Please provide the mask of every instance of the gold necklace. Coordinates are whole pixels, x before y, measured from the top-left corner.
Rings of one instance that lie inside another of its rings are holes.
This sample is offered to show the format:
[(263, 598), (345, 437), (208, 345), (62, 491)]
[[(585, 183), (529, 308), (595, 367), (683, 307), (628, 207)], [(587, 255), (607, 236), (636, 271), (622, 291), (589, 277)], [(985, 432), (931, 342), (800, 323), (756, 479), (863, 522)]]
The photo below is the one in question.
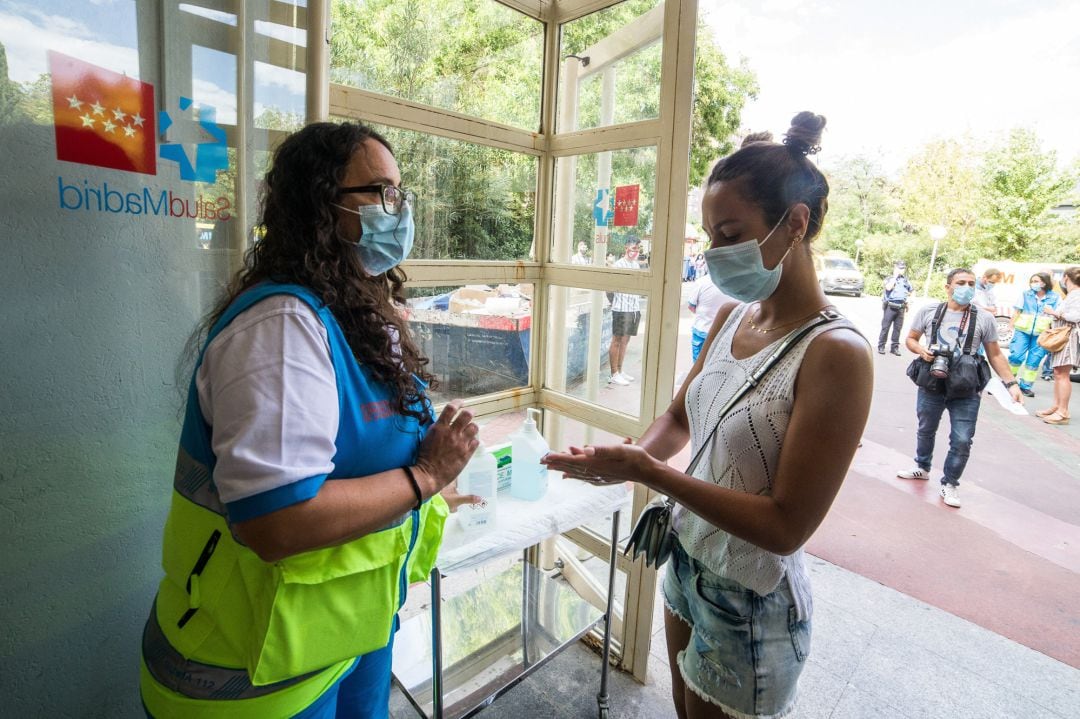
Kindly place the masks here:
[[(748, 325), (755, 331), (762, 334), (767, 334), (771, 332), (798, 324), (803, 322), (818, 314), (823, 310), (832, 307), (832, 305), (825, 305), (812, 313), (790, 322), (766, 328), (758, 326), (754, 321), (753, 316), (747, 315)], [(755, 310), (754, 315), (758, 314), (760, 310), (760, 303)]]

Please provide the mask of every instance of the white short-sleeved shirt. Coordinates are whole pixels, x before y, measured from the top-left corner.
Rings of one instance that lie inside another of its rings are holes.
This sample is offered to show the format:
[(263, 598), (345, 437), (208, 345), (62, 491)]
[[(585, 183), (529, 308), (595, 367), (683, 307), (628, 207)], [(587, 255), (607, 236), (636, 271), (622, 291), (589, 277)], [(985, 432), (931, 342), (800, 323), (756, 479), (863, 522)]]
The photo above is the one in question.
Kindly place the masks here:
[(208, 346), (195, 380), (203, 418), (212, 426), (212, 447), (217, 459), (213, 477), (221, 500), (227, 504), (333, 471), (339, 419), (339, 406), (336, 379), (325, 328), (313, 310), (303, 300), (291, 295), (274, 295), (260, 301), (237, 316)]
[(732, 299), (718, 289), (708, 276), (696, 280), (692, 286), (688, 304), (695, 307), (695, 318), (692, 326), (693, 330), (706, 333), (710, 330), (718, 309)]
[[(633, 294), (616, 292), (613, 297), (611, 311), (628, 312), (635, 312), (640, 311), (640, 296)], [(624, 256), (614, 262), (613, 267), (624, 269), (640, 269), (639, 263), (635, 260), (631, 260)]]

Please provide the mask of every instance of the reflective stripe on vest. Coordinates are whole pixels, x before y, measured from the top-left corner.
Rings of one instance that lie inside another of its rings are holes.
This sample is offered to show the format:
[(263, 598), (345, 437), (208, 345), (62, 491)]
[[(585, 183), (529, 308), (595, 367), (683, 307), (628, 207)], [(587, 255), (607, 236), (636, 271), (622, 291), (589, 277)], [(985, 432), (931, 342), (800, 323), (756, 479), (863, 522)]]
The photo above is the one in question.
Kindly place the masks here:
[(155, 601), (143, 632), (142, 651), (146, 667), (155, 680), (162, 686), (192, 699), (219, 700), (227, 699), (232, 700), (249, 699), (267, 695), (299, 683), (324, 671), (320, 669), (301, 676), (262, 686), (252, 686), (247, 670), (216, 666), (185, 658), (169, 644), (158, 621)]

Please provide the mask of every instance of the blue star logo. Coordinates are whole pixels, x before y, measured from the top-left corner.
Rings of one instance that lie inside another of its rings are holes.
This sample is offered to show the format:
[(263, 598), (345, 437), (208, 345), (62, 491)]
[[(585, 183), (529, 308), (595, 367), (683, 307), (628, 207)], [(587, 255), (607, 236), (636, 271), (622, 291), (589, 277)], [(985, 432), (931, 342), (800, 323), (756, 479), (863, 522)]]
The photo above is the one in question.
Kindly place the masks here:
[[(212, 139), (205, 142), (196, 143), (194, 166), (183, 145), (178, 142), (161, 143), (159, 151), (160, 158), (178, 163), (181, 180), (212, 184), (216, 182), (218, 171), (227, 169), (228, 165), (225, 131), (216, 124), (216, 110), (213, 106), (202, 105), (197, 108), (198, 124)], [(159, 116), (160, 132), (164, 134), (173, 123), (172, 117), (165, 111), (160, 111)], [(188, 111), (194, 103), (190, 98), (180, 97), (178, 105), (180, 111)]]

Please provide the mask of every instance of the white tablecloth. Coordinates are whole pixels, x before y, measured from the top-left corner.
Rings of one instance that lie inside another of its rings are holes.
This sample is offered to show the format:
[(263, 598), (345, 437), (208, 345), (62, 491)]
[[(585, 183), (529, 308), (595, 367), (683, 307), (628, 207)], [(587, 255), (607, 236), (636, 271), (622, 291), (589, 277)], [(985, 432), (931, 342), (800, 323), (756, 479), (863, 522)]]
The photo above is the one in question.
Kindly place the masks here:
[(448, 574), (475, 566), (501, 555), (521, 550), (546, 538), (601, 519), (617, 509), (628, 509), (633, 494), (630, 486), (625, 484), (599, 487), (574, 480), (564, 479), (560, 473), (550, 472), (548, 491), (544, 497), (536, 501), (515, 500), (507, 493), (498, 494), (494, 525), (480, 530), (463, 530), (454, 514), (448, 519), (437, 565), (443, 574)]

